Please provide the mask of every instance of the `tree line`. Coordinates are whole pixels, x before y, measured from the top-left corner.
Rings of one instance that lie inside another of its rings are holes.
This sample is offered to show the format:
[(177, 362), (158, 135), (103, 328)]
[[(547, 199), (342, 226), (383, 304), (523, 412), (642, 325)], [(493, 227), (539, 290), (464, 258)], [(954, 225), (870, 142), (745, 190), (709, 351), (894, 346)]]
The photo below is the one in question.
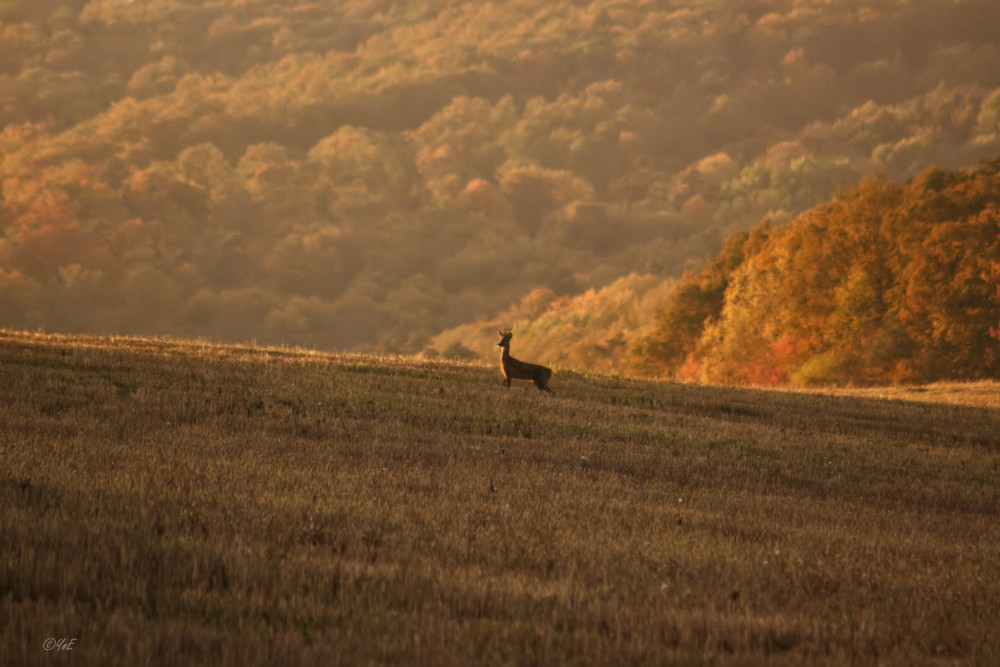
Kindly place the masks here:
[[(632, 275), (598, 292), (567, 300), (541, 294), (500, 315), (495, 321), (513, 320), (528, 353), (572, 368), (700, 381), (761, 385), (857, 384), (864, 385), (1000, 378), (1000, 161), (998, 157), (974, 169), (951, 171), (930, 167), (904, 185), (873, 177), (777, 227), (766, 221), (726, 239), (722, 251), (705, 265), (673, 282)], [(444, 333), (435, 342), (444, 347), (486, 337), (471, 326)], [(465, 350), (451, 347), (453, 356)], [(487, 330), (492, 321), (477, 326)]]
[[(593, 299), (633, 304), (628, 314), (605, 322), (632, 336), (664, 298), (663, 284), (718, 252), (725, 238), (768, 217), (776, 228), (871, 172), (906, 180), (930, 163), (956, 168), (1000, 152), (1000, 52), (994, 40), (1000, 9), (992, 0), (864, 1), (741, 0), (733, 3), (504, 1), (284, 0), (56, 0), (39, 4), (0, 0), (0, 326), (208, 337), (313, 346), (409, 352), (436, 350), (440, 333), (550, 295), (571, 312)], [(622, 345), (610, 339), (598, 344), (612, 360)]]

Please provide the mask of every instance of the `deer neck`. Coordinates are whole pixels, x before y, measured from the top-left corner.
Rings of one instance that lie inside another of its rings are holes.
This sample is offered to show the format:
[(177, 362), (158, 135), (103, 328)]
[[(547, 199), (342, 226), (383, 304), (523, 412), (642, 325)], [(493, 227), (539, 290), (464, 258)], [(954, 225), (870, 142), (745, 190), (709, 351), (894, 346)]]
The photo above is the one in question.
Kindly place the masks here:
[(509, 344), (501, 348), (502, 352), (501, 353), (501, 360), (506, 361), (510, 359)]

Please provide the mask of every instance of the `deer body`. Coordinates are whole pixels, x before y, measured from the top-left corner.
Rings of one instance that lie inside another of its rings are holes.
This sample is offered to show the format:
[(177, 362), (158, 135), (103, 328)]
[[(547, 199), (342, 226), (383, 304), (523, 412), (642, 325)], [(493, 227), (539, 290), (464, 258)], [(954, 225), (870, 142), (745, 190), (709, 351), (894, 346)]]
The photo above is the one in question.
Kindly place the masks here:
[(512, 333), (509, 329), (503, 332), (498, 332), (500, 339), (498, 346), (502, 348), (501, 359), (501, 369), (504, 379), (505, 386), (510, 386), (512, 380), (531, 380), (539, 390), (553, 392), (548, 386), (548, 382), (553, 373), (551, 369), (541, 365), (521, 361), (511, 356), (509, 350)]

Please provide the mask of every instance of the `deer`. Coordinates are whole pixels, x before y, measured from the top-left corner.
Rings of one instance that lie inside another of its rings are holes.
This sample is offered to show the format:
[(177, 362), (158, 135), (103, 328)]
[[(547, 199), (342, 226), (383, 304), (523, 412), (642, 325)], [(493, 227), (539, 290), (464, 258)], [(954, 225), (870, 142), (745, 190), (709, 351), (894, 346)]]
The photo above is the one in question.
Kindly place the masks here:
[(510, 387), (512, 380), (531, 380), (539, 390), (547, 392), (554, 393), (547, 385), (553, 373), (551, 369), (541, 365), (525, 362), (512, 357), (509, 352), (512, 330), (508, 328), (503, 331), (498, 331), (499, 341), (497, 345), (502, 348), (500, 364), (505, 386)]

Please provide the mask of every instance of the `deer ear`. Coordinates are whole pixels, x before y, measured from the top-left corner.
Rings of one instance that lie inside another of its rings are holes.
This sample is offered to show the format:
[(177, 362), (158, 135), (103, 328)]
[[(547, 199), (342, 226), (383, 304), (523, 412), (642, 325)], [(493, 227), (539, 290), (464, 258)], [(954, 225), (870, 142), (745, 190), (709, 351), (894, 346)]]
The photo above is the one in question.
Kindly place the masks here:
[(502, 338), (504, 336), (503, 332), (502, 332), (498, 330), (497, 333), (498, 333), (498, 337)]

